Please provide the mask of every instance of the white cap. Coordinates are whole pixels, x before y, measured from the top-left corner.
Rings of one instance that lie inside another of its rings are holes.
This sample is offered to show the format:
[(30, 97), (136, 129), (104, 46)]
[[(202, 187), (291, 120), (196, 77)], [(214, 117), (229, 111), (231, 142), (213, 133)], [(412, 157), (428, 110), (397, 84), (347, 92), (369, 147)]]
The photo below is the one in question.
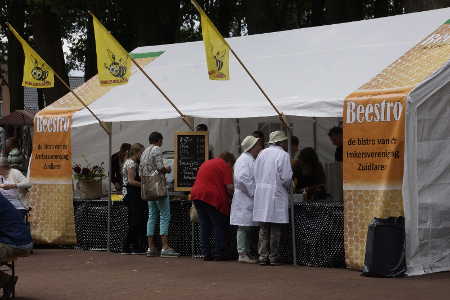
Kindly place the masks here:
[(283, 141), (288, 140), (288, 138), (284, 132), (282, 131), (275, 131), (271, 133), (270, 132), (269, 139), (269, 144), (274, 144), (278, 142), (282, 142)]
[(259, 140), (260, 139), (253, 136), (248, 136), (242, 141), (241, 145), (243, 152), (247, 152), (253, 148)]

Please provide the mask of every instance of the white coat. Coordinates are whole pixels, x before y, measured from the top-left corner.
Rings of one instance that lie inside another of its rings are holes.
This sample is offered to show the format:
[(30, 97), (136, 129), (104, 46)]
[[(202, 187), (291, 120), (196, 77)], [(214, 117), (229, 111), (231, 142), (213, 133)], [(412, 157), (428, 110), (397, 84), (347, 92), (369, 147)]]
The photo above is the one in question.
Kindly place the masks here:
[(253, 200), (255, 188), (254, 172), (253, 171), (255, 160), (251, 154), (247, 152), (241, 154), (234, 164), (234, 193), (232, 201), (230, 219), (230, 225), (247, 226), (257, 226), (257, 223), (253, 222)]
[(253, 221), (258, 222), (285, 223), (289, 223), (289, 202), (288, 198), (289, 194), (289, 189), (293, 174), (289, 154), (279, 146), (275, 145), (271, 145), (260, 153), (255, 162), (254, 170), (256, 187), (254, 197)]

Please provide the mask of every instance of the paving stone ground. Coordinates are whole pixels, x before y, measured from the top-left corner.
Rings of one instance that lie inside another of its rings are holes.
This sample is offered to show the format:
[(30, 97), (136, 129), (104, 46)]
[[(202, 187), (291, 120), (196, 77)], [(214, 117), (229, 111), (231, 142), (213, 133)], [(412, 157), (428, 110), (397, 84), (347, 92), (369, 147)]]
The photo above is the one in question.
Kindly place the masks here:
[(418, 299), (450, 299), (450, 273), (446, 272), (418, 277), (395, 279), (370, 278), (362, 277), (359, 272), (342, 269), (318, 268), (283, 266), (276, 267), (240, 264), (236, 262), (205, 262), (188, 258), (148, 258), (144, 256), (124, 255), (110, 253), (75, 250), (39, 249), (31, 256), (17, 261), (17, 271), (19, 278), (16, 295), (18, 300), (29, 300), (46, 299), (57, 300), (72, 299), (76, 300), (99, 299), (152, 299), (200, 300), (241, 299), (293, 299), (300, 300), (341, 299), (350, 300), (383, 299), (409, 300)]

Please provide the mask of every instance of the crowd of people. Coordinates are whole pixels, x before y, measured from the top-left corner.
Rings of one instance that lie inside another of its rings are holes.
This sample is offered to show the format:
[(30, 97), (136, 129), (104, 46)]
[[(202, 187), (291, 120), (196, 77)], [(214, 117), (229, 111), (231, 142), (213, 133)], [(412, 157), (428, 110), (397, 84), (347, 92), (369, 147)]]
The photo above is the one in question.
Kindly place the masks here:
[[(288, 136), (282, 131), (275, 131), (270, 134), (267, 146), (264, 134), (260, 131), (254, 131), (252, 135), (245, 137), (241, 144), (242, 154), (236, 159), (231, 152), (224, 152), (214, 159), (211, 150), (208, 159), (201, 165), (197, 173), (195, 182), (189, 196), (192, 201), (200, 227), (200, 248), (204, 260), (227, 260), (231, 258), (229, 246), (231, 225), (236, 227), (236, 248), (239, 262), (266, 265), (277, 265), (282, 262), (279, 251), (283, 227), (289, 220), (288, 208), (289, 204), (288, 197), (291, 187), (297, 193), (303, 193), (306, 200), (315, 200), (327, 198), (325, 187), (326, 179), (324, 169), (314, 149), (308, 146), (299, 151), (299, 139), (293, 135), (291, 142), (291, 157), (288, 152)], [(124, 143), (112, 158), (114, 184), (117, 188), (122, 187), (125, 202), (128, 207), (128, 232), (123, 247), (123, 254), (145, 254), (150, 257), (176, 257), (180, 255), (169, 245), (170, 203), (168, 193), (164, 196), (146, 201), (141, 198), (141, 176), (149, 176), (156, 172), (163, 175), (172, 172), (170, 166), (164, 166), (161, 148), (164, 137), (158, 132), (152, 132), (149, 137), (149, 144), (147, 148), (138, 143), (132, 145)], [(336, 126), (329, 133), (330, 139), (336, 146), (336, 161), (342, 154), (342, 144), (339, 140), (343, 130)], [(195, 128), (199, 131), (208, 131), (207, 125), (201, 124)], [(209, 239), (212, 233), (215, 240), (214, 249), (211, 249)], [(158, 221), (160, 240), (156, 239), (155, 229)]]

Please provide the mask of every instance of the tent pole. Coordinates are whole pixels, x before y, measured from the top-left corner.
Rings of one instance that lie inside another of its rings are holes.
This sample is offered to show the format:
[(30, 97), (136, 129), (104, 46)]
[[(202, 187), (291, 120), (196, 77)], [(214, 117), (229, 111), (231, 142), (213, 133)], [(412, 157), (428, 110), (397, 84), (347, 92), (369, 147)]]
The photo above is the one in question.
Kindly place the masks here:
[(108, 216), (107, 225), (107, 251), (110, 252), (111, 250), (111, 217), (112, 195), (112, 166), (111, 162), (112, 150), (112, 123), (108, 123), (110, 128), (108, 135), (108, 152), (109, 166), (108, 187), (108, 211), (107, 218)]
[(240, 154), (242, 153), (241, 144), (241, 136), (240, 132), (241, 134), (240, 125), (240, 121), (237, 117), (236, 120), (236, 126), (238, 138), (238, 142), (237, 147), (239, 155)]
[[(293, 261), (293, 265), (296, 266), (297, 264), (297, 255), (296, 250), (297, 252), (296, 241), (295, 221), (294, 216), (295, 216), (294, 211), (293, 190), (292, 185), (289, 189), (290, 217), (291, 235), (292, 241)], [(291, 160), (292, 156), (292, 129), (291, 127), (287, 127), (288, 137), (288, 147), (289, 157)]]
[(313, 141), (314, 149), (317, 153), (317, 118), (315, 117), (313, 117)]

